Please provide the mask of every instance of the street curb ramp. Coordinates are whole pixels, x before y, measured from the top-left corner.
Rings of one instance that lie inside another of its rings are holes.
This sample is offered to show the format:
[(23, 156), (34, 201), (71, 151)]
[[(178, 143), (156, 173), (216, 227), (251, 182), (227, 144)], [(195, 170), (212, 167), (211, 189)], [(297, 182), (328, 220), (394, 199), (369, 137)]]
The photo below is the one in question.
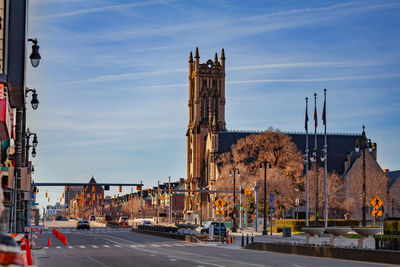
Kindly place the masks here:
[(300, 245), (279, 244), (271, 243), (259, 242), (255, 242), (245, 246), (244, 248), (247, 249), (276, 252), (281, 253), (302, 255), (306, 256), (323, 257), (341, 259), (359, 261), (364, 261), (382, 263), (396, 264), (400, 264), (400, 251), (382, 250), (360, 249), (349, 248), (329, 247), (308, 246)]

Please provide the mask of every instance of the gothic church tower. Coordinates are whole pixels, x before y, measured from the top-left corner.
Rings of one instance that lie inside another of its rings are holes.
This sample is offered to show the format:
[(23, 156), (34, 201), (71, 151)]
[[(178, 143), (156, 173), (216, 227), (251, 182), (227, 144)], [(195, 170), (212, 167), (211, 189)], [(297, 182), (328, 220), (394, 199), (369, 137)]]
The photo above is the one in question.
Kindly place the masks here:
[[(209, 59), (206, 63), (200, 64), (200, 58), (198, 48), (196, 47), (194, 62), (192, 52), (190, 52), (189, 63), (189, 100), (188, 104), (189, 110), (189, 120), (187, 134), (187, 169), (186, 190), (208, 188), (209, 184), (207, 172), (207, 161), (206, 148), (207, 136), (213, 133), (214, 135), (221, 131), (225, 131), (225, 60), (224, 49), (222, 49), (220, 62), (216, 52), (214, 60)], [(198, 214), (202, 202), (201, 197), (206, 198), (206, 194), (196, 194), (195, 198), (187, 195), (185, 198), (185, 219), (189, 220), (193, 220)]]

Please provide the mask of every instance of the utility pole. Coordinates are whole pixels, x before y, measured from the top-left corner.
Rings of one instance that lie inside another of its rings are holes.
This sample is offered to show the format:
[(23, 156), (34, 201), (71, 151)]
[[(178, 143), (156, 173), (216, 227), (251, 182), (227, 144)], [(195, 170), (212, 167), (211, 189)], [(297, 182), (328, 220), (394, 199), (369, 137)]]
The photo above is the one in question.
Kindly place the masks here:
[(160, 209), (160, 190), (159, 192), (160, 188), (160, 181), (158, 181), (157, 194), (157, 204), (156, 202), (157, 206), (157, 224), (159, 223), (159, 219), (160, 213), (159, 215), (160, 211), (159, 213)]
[(240, 189), (240, 214), (239, 218), (240, 216), (240, 225), (239, 223), (240, 230), (243, 230), (243, 195), (242, 193), (243, 187), (241, 184)]
[(255, 218), (254, 227), (256, 233), (258, 230), (258, 184), (259, 183), (255, 182), (255, 188), (254, 186), (255, 194)]
[(171, 184), (170, 182), (171, 178), (169, 175), (168, 179), (169, 193), (169, 209), (168, 220), (168, 224), (171, 224), (172, 218), (172, 208), (171, 193)]

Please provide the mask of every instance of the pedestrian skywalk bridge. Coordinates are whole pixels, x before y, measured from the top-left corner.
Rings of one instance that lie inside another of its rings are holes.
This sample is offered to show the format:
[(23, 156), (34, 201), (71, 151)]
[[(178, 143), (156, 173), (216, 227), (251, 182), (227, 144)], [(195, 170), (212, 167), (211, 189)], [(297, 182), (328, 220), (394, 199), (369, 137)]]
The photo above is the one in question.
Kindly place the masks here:
[(52, 246), (48, 247), (48, 246), (43, 247), (43, 249), (109, 249), (122, 248), (143, 249), (165, 248), (171, 248), (197, 246), (201, 246), (198, 244), (182, 242), (178, 242), (180, 243), (151, 243), (141, 244), (121, 245), (117, 244), (91, 245), (76, 245), (56, 246)]

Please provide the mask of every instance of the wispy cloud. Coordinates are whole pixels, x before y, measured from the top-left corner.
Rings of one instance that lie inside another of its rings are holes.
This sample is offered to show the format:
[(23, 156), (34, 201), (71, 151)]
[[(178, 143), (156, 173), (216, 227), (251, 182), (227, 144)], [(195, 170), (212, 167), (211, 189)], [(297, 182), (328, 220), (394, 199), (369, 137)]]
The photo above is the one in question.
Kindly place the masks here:
[(153, 5), (160, 4), (164, 4), (168, 2), (164, 0), (154, 0), (152, 1), (145, 1), (126, 4), (107, 6), (95, 8), (84, 9), (73, 11), (62, 13), (44, 16), (36, 17), (32, 17), (32, 19), (42, 19), (57, 18), (73, 16), (85, 14), (89, 13), (93, 13), (107, 11), (112, 10), (123, 9), (139, 7)]
[(379, 79), (396, 78), (400, 77), (400, 73), (391, 73), (393, 74), (389, 74), (367, 75), (353, 76), (331, 77), (314, 78), (294, 79), (266, 79), (248, 80), (244, 80), (228, 81), (227, 84), (236, 84), (257, 83), (281, 83), (304, 82), (311, 82), (334, 81), (339, 81), (354, 80), (375, 79)]
[(250, 70), (255, 69), (288, 68), (298, 68), (321, 67), (358, 67), (378, 65), (388, 64), (388, 62), (376, 62), (372, 61), (368, 62), (352, 61), (330, 61), (326, 62), (298, 62), (280, 63), (268, 64), (258, 65), (242, 66), (226, 68), (229, 70)]

